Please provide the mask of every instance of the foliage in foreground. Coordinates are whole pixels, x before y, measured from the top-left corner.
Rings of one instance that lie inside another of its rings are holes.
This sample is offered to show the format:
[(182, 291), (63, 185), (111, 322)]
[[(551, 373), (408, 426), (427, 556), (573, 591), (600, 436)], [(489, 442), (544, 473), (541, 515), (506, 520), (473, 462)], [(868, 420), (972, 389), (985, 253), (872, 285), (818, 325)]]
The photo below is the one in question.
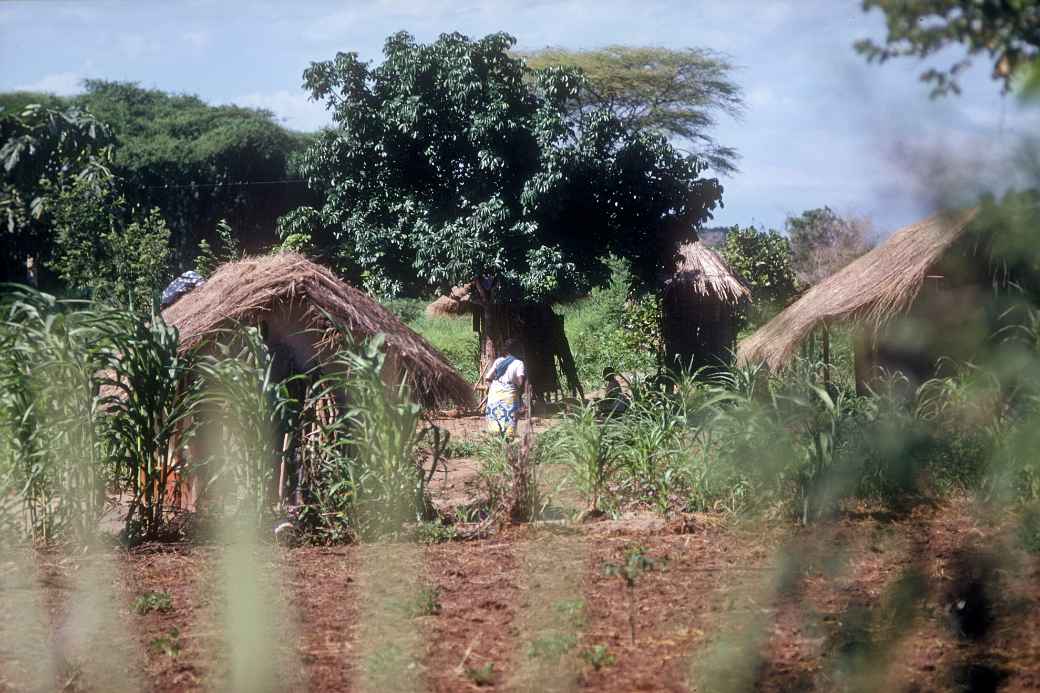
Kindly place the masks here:
[[(180, 349), (177, 331), (155, 314), (148, 320), (97, 304), (62, 301), (24, 288), (8, 295), (0, 331), (0, 534), (14, 539), (93, 541), (105, 513), (116, 512), (122, 524), (122, 539), (133, 542), (165, 536), (177, 514), (171, 506), (190, 492), (197, 508), (221, 522), (231, 520), (255, 529), (266, 527), (275, 517), (284, 479), (274, 475), (297, 460), (298, 448), (283, 444), (289, 431), (308, 430), (303, 517), (324, 540), (397, 532), (403, 523), (426, 519), (429, 508), (425, 490), (430, 476), (422, 471), (419, 445), (429, 433), (418, 428), (420, 410), (404, 390), (387, 394), (382, 378), (384, 358), (379, 340), (335, 356), (331, 370), (313, 382), (306, 402), (293, 398), (293, 382), (274, 380), (271, 355), (256, 329), (233, 330), (216, 350), (204, 356)], [(446, 441), (438, 438), (432, 446), (441, 455)]]
[[(301, 381), (274, 379), (271, 356), (256, 329), (234, 331), (222, 347), (204, 356), (180, 350), (176, 331), (156, 316), (146, 320), (96, 304), (65, 301), (20, 288), (4, 306), (0, 338), (0, 516), (4, 534), (44, 542), (65, 537), (88, 542), (106, 513), (117, 509), (127, 542), (159, 536), (169, 529), (171, 501), (194, 476), (196, 502), (210, 511), (262, 528), (277, 515), (276, 501), (296, 492), (302, 523), (319, 542), (385, 536), (432, 520), (427, 488), (434, 469), (447, 450), (459, 447), (422, 424), (421, 413), (403, 389), (388, 393), (382, 378), (385, 359), (379, 341), (339, 353), (323, 375)], [(1040, 499), (1040, 467), (1036, 460), (1040, 397), (1033, 354), (1040, 337), (1040, 319), (1000, 337), (999, 369), (964, 364), (952, 374), (913, 388), (894, 376), (869, 397), (856, 396), (851, 382), (838, 378), (825, 387), (818, 384), (822, 365), (804, 361), (782, 377), (769, 378), (752, 368), (679, 378), (663, 388), (635, 376), (630, 383), (631, 405), (625, 414), (604, 416), (593, 404), (571, 411), (555, 429), (539, 436), (530, 452), (533, 469), (558, 464), (593, 512), (614, 513), (637, 506), (661, 511), (781, 512), (806, 524), (828, 515), (853, 498), (899, 507), (961, 488), (991, 502), (1036, 504)], [(478, 479), (487, 505), (472, 510), (470, 519), (480, 519), (508, 504), (516, 487), (515, 445), (490, 437), (475, 452), (484, 462)], [(1035, 519), (1023, 520), (1022, 542), (1035, 545)], [(529, 514), (538, 515), (550, 498), (531, 496)], [(301, 471), (295, 482), (284, 471), (298, 465)], [(296, 445), (286, 433), (303, 431)]]
[(1040, 497), (1040, 467), (1032, 453), (1040, 401), (1032, 393), (1002, 391), (997, 382), (977, 369), (966, 368), (954, 376), (932, 380), (913, 390), (897, 377), (869, 397), (856, 396), (850, 384), (843, 382), (825, 389), (816, 383), (821, 366), (803, 362), (793, 375), (769, 379), (754, 369), (734, 370), (707, 380), (687, 376), (671, 384), (671, 394), (649, 388), (641, 381), (632, 382), (633, 400), (626, 414), (603, 416), (591, 405), (569, 414), (554, 435), (561, 443), (556, 460), (567, 467), (569, 481), (586, 498), (589, 510), (615, 513), (629, 507), (647, 507), (661, 511), (781, 512), (806, 524), (831, 513), (849, 498), (898, 508), (954, 490), (970, 490), (993, 502), (1033, 502)]

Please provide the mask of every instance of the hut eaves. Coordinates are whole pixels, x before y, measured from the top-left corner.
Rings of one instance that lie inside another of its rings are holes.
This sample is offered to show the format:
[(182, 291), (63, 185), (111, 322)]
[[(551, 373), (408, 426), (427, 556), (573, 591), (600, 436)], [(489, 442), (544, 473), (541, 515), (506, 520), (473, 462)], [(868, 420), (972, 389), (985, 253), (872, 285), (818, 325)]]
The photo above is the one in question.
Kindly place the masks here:
[(883, 243), (816, 285), (772, 320), (740, 343), (737, 355), (738, 363), (763, 363), (771, 370), (780, 370), (794, 358), (800, 345), (818, 325), (846, 321), (859, 321), (878, 327), (910, 308), (929, 274), (940, 259), (964, 233), (978, 211), (973, 209), (937, 214), (898, 231)]
[(200, 287), (185, 295), (162, 313), (165, 321), (179, 329), (182, 349), (186, 349), (234, 324), (257, 324), (275, 311), (288, 307), (299, 320), (299, 329), (319, 331), (318, 343), (329, 344), (336, 334), (329, 316), (359, 340), (381, 333), (385, 335), (387, 355), (396, 361), (414, 397), (426, 406), (437, 406), (452, 403), (465, 407), (472, 406), (472, 387), (433, 346), (369, 296), (336, 277), (330, 270), (292, 252), (268, 256), (249, 258), (223, 265)]

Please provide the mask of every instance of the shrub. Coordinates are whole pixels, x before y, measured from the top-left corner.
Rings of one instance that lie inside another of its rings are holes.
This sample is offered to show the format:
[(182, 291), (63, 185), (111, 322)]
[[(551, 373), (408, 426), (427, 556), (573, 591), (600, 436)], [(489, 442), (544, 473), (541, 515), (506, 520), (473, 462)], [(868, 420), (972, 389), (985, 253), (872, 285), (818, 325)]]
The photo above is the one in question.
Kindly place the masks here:
[[(425, 473), (419, 463), (418, 445), (423, 435), (419, 428), (421, 408), (411, 401), (404, 384), (395, 392), (388, 392), (382, 378), (385, 361), (382, 336), (377, 336), (354, 351), (342, 350), (327, 365), (327, 374), (314, 385), (307, 410), (316, 430), (312, 468), (306, 471), (311, 483), (312, 503), (304, 511), (304, 519), (322, 536), (341, 539), (347, 526), (354, 537), (373, 538), (399, 532), (404, 523), (427, 520), (431, 512), (427, 489), (432, 471)], [(317, 411), (321, 406), (328, 407), (324, 414)]]
[(656, 370), (659, 360), (661, 341), (659, 330), (660, 310), (656, 299), (651, 296), (635, 297), (631, 294), (632, 276), (627, 263), (614, 257), (610, 262), (611, 278), (607, 286), (594, 288), (587, 297), (563, 307), (566, 334), (573, 351), (580, 380), (590, 389), (601, 386), (603, 369), (611, 367), (623, 372), (643, 372)]
[(171, 595), (167, 592), (155, 592), (149, 591), (137, 597), (133, 603), (133, 610), (140, 615), (144, 615), (153, 612), (166, 613), (172, 610), (173, 608)]

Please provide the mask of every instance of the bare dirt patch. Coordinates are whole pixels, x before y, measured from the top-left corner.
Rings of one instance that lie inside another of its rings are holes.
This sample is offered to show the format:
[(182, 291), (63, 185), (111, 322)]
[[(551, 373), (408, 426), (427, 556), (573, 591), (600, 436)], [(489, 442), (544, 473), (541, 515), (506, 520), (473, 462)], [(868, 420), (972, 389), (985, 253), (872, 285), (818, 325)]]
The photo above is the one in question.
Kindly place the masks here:
[[(556, 643), (571, 664), (545, 676), (553, 688), (616, 691), (649, 690), (727, 690), (728, 680), (710, 667), (720, 665), (757, 690), (833, 690), (870, 680), (878, 690), (931, 691), (964, 690), (1028, 691), (1040, 688), (1040, 559), (1017, 550), (1004, 523), (984, 523), (968, 502), (956, 502), (894, 518), (853, 513), (806, 530), (779, 524), (729, 528), (714, 516), (681, 518), (667, 522), (593, 522), (566, 529), (568, 541), (581, 541), (584, 567), (574, 594), (575, 634)], [(541, 530), (508, 527), (489, 539), (433, 545), (422, 549), (419, 583), (435, 595), (436, 607), (414, 615), (414, 627), (422, 638), (418, 678), (428, 691), (507, 690), (532, 657), (529, 609), (535, 608), (524, 556), (541, 556), (533, 565), (552, 566), (553, 556)], [(209, 615), (218, 593), (210, 574), (220, 548), (153, 544), (130, 552), (110, 552), (126, 603), (120, 621), (143, 653), (139, 672), (149, 690), (198, 691), (222, 679), (221, 632)], [(358, 690), (358, 624), (357, 547), (279, 549), (271, 570), (282, 570), (304, 689)], [(38, 557), (37, 580), (53, 629), (61, 628), (80, 561), (44, 553)], [(957, 602), (973, 600), (970, 582), (982, 578), (987, 610), (984, 630), (969, 636), (957, 622)], [(660, 565), (640, 576), (630, 593), (623, 580), (604, 571), (606, 563), (618, 564), (636, 546)], [(131, 600), (147, 592), (169, 593), (171, 610), (134, 613)], [(997, 557), (993, 567), (974, 577), (962, 570), (964, 553), (980, 551)], [(176, 632), (176, 648), (164, 649), (162, 639)], [(629, 597), (634, 607), (636, 638), (630, 632)], [(905, 623), (894, 624), (903, 607), (911, 615)], [(0, 689), (18, 690), (11, 680)]]

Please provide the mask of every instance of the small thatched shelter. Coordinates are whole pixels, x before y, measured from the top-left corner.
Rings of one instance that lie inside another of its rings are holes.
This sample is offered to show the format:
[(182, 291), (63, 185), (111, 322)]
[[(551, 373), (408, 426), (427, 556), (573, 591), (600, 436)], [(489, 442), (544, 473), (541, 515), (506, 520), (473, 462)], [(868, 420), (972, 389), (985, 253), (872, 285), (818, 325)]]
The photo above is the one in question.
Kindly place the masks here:
[(472, 283), (456, 287), (447, 294), (438, 298), (427, 306), (425, 310), (426, 315), (430, 317), (456, 317), (474, 313), (476, 309), (471, 299)]
[(179, 329), (182, 348), (188, 348), (237, 324), (260, 326), (275, 359), (286, 373), (305, 372), (322, 361), (336, 346), (337, 333), (329, 319), (343, 327), (359, 342), (380, 333), (386, 337), (387, 377), (390, 384), (406, 382), (414, 398), (428, 408), (452, 404), (462, 407), (473, 406), (472, 387), (435, 348), (368, 295), (339, 279), (329, 270), (297, 254), (284, 253), (275, 255), (249, 258), (223, 265), (201, 286), (188, 293), (162, 313), (165, 321)]
[[(857, 383), (862, 389), (879, 367), (915, 371), (926, 375), (940, 355), (950, 354), (951, 340), (956, 340), (957, 325), (963, 325), (979, 305), (979, 263), (970, 259), (975, 249), (966, 233), (978, 210), (972, 209), (938, 214), (896, 232), (888, 240), (824, 280), (740, 344), (737, 360), (748, 363), (761, 363), (774, 372), (783, 368), (797, 356), (800, 346), (816, 328), (851, 320), (861, 327), (856, 346)], [(916, 332), (913, 345), (900, 337), (909, 331), (895, 319), (913, 314), (916, 319), (911, 331)], [(924, 325), (930, 335), (920, 334)]]
[(695, 370), (702, 367), (712, 367), (728, 361), (735, 345), (740, 307), (750, 300), (751, 292), (741, 279), (736, 276), (720, 255), (699, 240), (688, 240), (680, 245), (674, 274), (665, 281), (662, 305), (662, 335), (665, 347), (667, 363)]

